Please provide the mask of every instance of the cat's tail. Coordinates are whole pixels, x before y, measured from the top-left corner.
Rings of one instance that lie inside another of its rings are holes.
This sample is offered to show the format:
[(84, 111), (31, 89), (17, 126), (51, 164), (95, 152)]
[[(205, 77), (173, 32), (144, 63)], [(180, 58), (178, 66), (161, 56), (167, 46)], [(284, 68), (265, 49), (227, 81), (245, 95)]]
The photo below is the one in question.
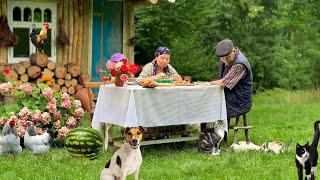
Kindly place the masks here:
[(319, 140), (319, 133), (320, 135), (319, 130), (319, 128), (320, 120), (317, 120), (314, 124), (314, 133), (313, 140), (311, 146), (315, 147), (316, 148), (317, 148)]

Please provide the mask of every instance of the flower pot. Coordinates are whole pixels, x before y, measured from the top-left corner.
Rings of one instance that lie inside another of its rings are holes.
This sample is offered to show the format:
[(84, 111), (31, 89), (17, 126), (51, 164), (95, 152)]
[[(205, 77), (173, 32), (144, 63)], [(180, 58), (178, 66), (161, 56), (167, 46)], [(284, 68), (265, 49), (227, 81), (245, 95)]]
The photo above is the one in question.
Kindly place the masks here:
[(115, 86), (119, 87), (123, 87), (124, 83), (124, 81), (123, 81), (118, 77), (116, 77), (115, 80)]

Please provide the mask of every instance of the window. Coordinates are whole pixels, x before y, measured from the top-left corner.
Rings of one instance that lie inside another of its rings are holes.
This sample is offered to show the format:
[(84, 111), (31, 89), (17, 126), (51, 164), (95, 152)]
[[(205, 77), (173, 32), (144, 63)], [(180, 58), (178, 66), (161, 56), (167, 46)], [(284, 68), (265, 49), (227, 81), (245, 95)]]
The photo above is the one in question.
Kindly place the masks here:
[(44, 22), (49, 23), (49, 29), (47, 33), (48, 38), (44, 50), (45, 54), (47, 54), (50, 59), (54, 61), (56, 60), (56, 46), (55, 42), (56, 30), (56, 15), (57, 7), (56, 3), (44, 2), (16, 1), (8, 1), (8, 19), (9, 25), (13, 33), (19, 36), (19, 44), (15, 47), (9, 48), (8, 55), (8, 63), (17, 63), (21, 61), (29, 60), (30, 55), (36, 51), (36, 49), (30, 40), (29, 35), (34, 28), (38, 34), (41, 29)]

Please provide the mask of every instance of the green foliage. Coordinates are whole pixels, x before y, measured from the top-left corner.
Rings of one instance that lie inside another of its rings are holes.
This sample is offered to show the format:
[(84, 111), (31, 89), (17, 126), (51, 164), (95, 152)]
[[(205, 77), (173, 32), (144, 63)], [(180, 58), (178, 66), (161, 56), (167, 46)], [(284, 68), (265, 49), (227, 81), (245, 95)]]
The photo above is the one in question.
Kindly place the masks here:
[(151, 6), (143, 6), (136, 9), (136, 37), (131, 40), (136, 46), (136, 63), (145, 64), (153, 59), (154, 50), (159, 46), (168, 46), (172, 51), (171, 64), (183, 75), (191, 75), (194, 80), (212, 80), (217, 78), (217, 59), (214, 54), (215, 44), (226, 37), (233, 40), (235, 45), (240, 48), (251, 63), (254, 77), (254, 88), (260, 90), (278, 87), (288, 89), (306, 89), (320, 86), (320, 52), (318, 48), (320, 44), (320, 32), (319, 28), (320, 10), (318, 1), (292, 1), (278, 0), (262, 1), (239, 0), (223, 1), (219, 0), (211, 1), (180, 0), (173, 4), (167, 3), (161, 3)]

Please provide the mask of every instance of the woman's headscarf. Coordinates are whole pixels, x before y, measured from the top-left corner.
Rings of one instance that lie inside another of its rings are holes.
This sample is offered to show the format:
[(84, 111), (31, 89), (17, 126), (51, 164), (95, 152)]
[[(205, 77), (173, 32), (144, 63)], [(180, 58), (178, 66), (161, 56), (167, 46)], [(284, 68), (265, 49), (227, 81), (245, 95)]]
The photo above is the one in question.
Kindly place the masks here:
[(155, 52), (155, 57), (157, 57), (163, 54), (166, 54), (171, 55), (171, 52), (169, 48), (165, 47), (161, 47), (157, 48), (157, 50)]
[[(155, 52), (155, 57), (157, 57), (163, 54), (166, 54), (171, 55), (171, 52), (169, 48), (165, 47), (159, 47)], [(152, 63), (153, 65), (153, 70), (152, 74), (153, 76), (157, 74), (157, 66), (158, 66), (155, 59), (154, 59)], [(167, 66), (163, 68), (165, 74), (169, 76), (170, 74), (169, 67)]]

